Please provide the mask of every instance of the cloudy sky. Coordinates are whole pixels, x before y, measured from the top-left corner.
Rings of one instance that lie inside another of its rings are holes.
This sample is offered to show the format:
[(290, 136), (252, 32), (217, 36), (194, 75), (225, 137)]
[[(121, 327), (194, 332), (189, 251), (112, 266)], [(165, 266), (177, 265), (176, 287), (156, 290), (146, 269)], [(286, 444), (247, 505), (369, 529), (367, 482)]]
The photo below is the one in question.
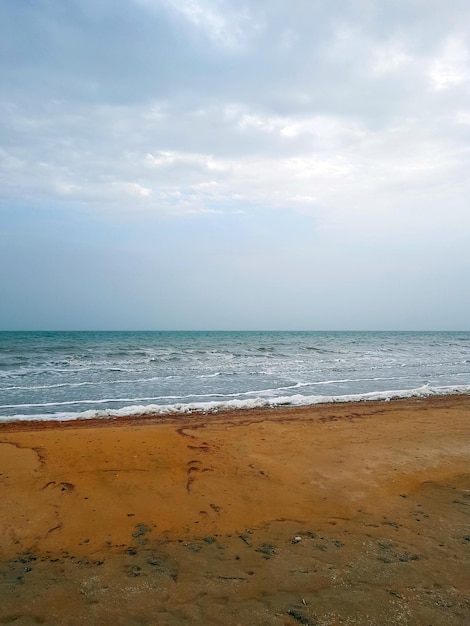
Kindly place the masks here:
[(70, 0), (2, 0), (0, 7), (0, 329), (470, 329), (470, 2), (464, 0)]

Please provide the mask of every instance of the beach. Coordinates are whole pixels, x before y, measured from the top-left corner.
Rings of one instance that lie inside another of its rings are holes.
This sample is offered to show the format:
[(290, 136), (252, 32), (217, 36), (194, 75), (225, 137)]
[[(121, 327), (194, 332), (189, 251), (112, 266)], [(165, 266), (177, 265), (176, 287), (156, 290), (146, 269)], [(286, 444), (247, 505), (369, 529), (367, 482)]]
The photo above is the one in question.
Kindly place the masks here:
[(138, 416), (58, 422), (9, 422), (0, 424), (0, 624), (263, 624), (268, 625), (401, 624), (470, 624), (470, 395), (454, 395), (433, 398), (269, 408), (169, 416)]

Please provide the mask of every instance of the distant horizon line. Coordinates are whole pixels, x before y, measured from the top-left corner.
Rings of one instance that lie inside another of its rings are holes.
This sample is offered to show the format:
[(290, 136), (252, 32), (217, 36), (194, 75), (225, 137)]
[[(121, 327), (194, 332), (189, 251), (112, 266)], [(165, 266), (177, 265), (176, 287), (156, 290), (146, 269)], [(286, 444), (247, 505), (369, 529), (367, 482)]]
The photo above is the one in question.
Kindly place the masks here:
[(15, 333), (19, 332), (32, 333), (95, 333), (99, 332), (106, 333), (128, 333), (132, 332), (137, 333), (150, 333), (154, 332), (169, 333), (175, 333), (179, 332), (184, 333), (210, 333), (243, 332), (250, 333), (257, 332), (261, 333), (278, 332), (306, 333), (347, 332), (358, 332), (362, 333), (373, 332), (401, 332), (405, 333), (420, 332), (424, 333), (443, 332), (470, 332), (470, 329), (0, 329), (0, 333)]

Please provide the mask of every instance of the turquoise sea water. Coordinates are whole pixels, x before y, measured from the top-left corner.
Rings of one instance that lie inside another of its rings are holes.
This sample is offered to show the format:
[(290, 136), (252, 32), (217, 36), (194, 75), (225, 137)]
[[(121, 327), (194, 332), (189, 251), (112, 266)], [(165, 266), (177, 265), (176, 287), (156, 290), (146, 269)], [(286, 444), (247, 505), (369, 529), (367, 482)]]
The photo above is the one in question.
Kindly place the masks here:
[(470, 332), (187, 332), (0, 332), (0, 420), (43, 419), (67, 419), (148, 413), (188, 412), (275, 405), (301, 405), (326, 402), (461, 393), (470, 392)]

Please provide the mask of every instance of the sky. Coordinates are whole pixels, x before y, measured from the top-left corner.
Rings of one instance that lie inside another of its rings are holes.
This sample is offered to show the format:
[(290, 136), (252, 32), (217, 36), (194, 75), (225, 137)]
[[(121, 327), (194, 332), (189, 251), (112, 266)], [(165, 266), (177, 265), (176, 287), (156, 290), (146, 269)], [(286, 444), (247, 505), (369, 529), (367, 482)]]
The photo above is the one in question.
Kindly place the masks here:
[(470, 330), (470, 2), (464, 0), (75, 0), (1, 0), (0, 11), (0, 330), (130, 329)]

